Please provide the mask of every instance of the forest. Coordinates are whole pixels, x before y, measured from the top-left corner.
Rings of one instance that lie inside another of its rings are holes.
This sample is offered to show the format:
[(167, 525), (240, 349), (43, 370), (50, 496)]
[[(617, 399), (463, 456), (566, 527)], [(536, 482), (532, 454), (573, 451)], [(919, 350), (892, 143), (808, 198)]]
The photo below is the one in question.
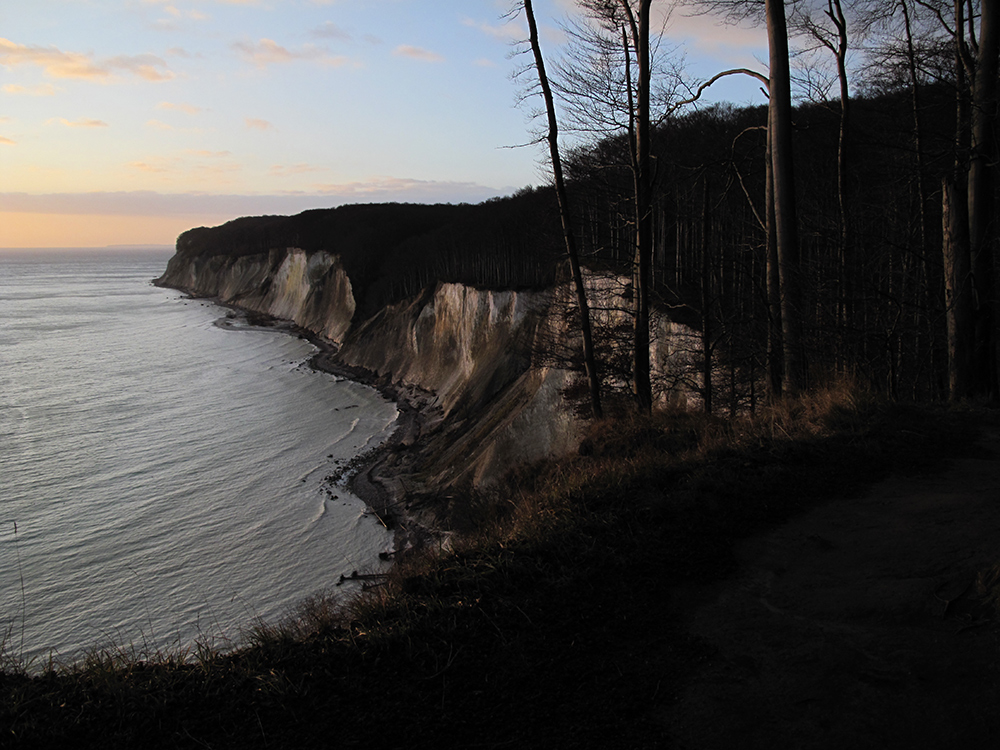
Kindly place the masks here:
[[(546, 81), (541, 47), (523, 72), (528, 97), (549, 87), (547, 135), (560, 164), (555, 187), (528, 188), (478, 205), (358, 205), (306, 212), (294, 217), (245, 217), (218, 228), (190, 230), (178, 239), (179, 252), (250, 253), (283, 246), (338, 251), (359, 297), (358, 315), (364, 317), (439, 280), (496, 288), (539, 288), (574, 278), (574, 259), (589, 279), (601, 275), (618, 280), (632, 331), (603, 329), (596, 315), (588, 369), (596, 394), (630, 388), (643, 410), (651, 403), (634, 376), (644, 365), (638, 360), (651, 309), (698, 330), (700, 366), (687, 379), (707, 410), (753, 410), (760, 401), (844, 378), (873, 391), (906, 400), (998, 398), (995, 312), (997, 34), (994, 2), (918, 0), (883, 2), (714, 3), (714, 12), (760, 14), (772, 37), (783, 34), (784, 46), (772, 44), (771, 78), (761, 76), (762, 105), (701, 104), (702, 88), (686, 82), (650, 24), (652, 2), (583, 1), (585, 11)], [(788, 160), (778, 163), (779, 120), (787, 116)], [(588, 308), (585, 284), (572, 314), (580, 326)], [(558, 127), (573, 134), (573, 147), (559, 149)], [(572, 365), (584, 372), (588, 353), (580, 351)], [(778, 89), (784, 86), (790, 107), (782, 114)], [(774, 56), (785, 55), (785, 80)], [(780, 10), (784, 32), (771, 28)]]

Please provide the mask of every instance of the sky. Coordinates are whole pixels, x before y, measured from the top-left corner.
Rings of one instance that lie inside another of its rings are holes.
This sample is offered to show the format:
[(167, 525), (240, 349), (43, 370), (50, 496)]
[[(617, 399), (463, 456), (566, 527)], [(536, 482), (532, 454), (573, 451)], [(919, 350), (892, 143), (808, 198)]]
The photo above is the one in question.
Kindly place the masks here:
[[(515, 42), (528, 37), (523, 19), (505, 20), (509, 0), (13, 0), (0, 4), (0, 247), (82, 247), (172, 243), (185, 228), (216, 225), (243, 215), (296, 213), (306, 209), (365, 202), (477, 202), (547, 181), (542, 147), (533, 144), (529, 108), (517, 104), (522, 85), (511, 77), (528, 59), (513, 54)], [(766, 37), (762, 29), (730, 26), (681, 9), (672, 11), (667, 31), (694, 84), (727, 67), (746, 66), (765, 72)], [(576, 10), (572, 0), (534, 0), (546, 58), (555, 58), (566, 39), (562, 24)], [(737, 103), (763, 103), (756, 82), (727, 80), (712, 96)], [(670, 6), (668, 0), (657, 0), (653, 9), (660, 17)]]

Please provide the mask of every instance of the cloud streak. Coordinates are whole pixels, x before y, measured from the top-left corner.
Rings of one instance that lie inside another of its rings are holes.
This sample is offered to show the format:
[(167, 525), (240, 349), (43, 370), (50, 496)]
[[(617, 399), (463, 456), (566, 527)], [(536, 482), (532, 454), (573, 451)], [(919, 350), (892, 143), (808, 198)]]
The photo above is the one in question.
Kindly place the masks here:
[(132, 56), (124, 55), (98, 60), (89, 54), (62, 51), (57, 48), (19, 44), (0, 37), (0, 66), (11, 68), (31, 66), (40, 68), (45, 75), (53, 78), (105, 82), (112, 81), (119, 72), (150, 81), (165, 81), (175, 77), (163, 59), (150, 54)]
[[(312, 186), (314, 190), (324, 196), (336, 196), (344, 201), (389, 200), (407, 200), (415, 202), (434, 201), (438, 200), (446, 202), (458, 200), (470, 201), (486, 199), (500, 194), (500, 192), (471, 182), (431, 181), (417, 179), (379, 176), (367, 180), (336, 184), (320, 184)], [(454, 198), (460, 195), (468, 196), (464, 198)]]
[(519, 23), (511, 22), (497, 25), (477, 21), (471, 18), (465, 17), (461, 22), (464, 26), (476, 29), (496, 40), (507, 43), (522, 40), (525, 36), (525, 30)]
[(46, 125), (57, 124), (71, 128), (82, 128), (86, 129), (97, 128), (104, 128), (109, 127), (108, 123), (101, 120), (86, 118), (82, 118), (75, 121), (71, 121), (64, 118), (52, 118), (46, 121)]
[(350, 57), (342, 56), (331, 56), (324, 50), (313, 45), (306, 45), (298, 50), (291, 50), (270, 39), (262, 38), (256, 42), (236, 42), (232, 46), (243, 58), (258, 68), (263, 69), (271, 65), (278, 65), (296, 62), (312, 62), (331, 67), (340, 67), (351, 63)]
[(3, 87), (3, 92), (13, 95), (21, 95), (41, 97), (51, 96), (55, 95), (56, 91), (55, 87), (51, 84), (40, 84), (32, 87), (28, 87), (17, 84), (8, 84)]
[(247, 129), (254, 130), (267, 131), (275, 129), (273, 124), (268, 121), (263, 119), (246, 117), (244, 121)]
[(393, 52), (394, 55), (411, 59), (422, 62), (434, 63), (443, 62), (445, 58), (438, 53), (418, 47), (410, 45), (399, 45)]
[(351, 41), (351, 35), (332, 22), (327, 21), (310, 32), (310, 36), (314, 38), (325, 39), (331, 39), (343, 41)]
[[(310, 209), (331, 207), (347, 203), (393, 201), (428, 202), (478, 202), (503, 194), (500, 190), (469, 182), (440, 182), (390, 177), (377, 177), (370, 180), (320, 186), (307, 192), (290, 192), (262, 195), (228, 194), (198, 192), (168, 193), (149, 191), (33, 194), (11, 192), (0, 194), (0, 213), (19, 213), (114, 216), (165, 216), (192, 215), (237, 217), (255, 215), (293, 214)], [(155, 165), (148, 162), (136, 162), (135, 167), (154, 171), (167, 170), (169, 165)]]
[(155, 108), (163, 110), (179, 111), (191, 115), (196, 115), (203, 111), (202, 108), (189, 104), (168, 102), (164, 101), (157, 104)]
[(274, 177), (289, 177), (303, 174), (329, 171), (329, 168), (302, 163), (291, 165), (274, 165), (270, 167), (269, 174)]

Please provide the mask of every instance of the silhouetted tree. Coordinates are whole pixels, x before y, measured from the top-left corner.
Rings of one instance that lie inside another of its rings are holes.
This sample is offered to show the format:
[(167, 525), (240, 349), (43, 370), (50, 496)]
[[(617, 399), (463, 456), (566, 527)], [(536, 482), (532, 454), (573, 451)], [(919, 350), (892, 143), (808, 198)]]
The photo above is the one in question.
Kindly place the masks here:
[(558, 141), (558, 126), (553, 97), (546, 72), (531, 0), (523, 0), (523, 6), (529, 28), (529, 41), (533, 54), (535, 67), (545, 105), (548, 125), (547, 138), (566, 251), (570, 264), (576, 295), (582, 338), (583, 355), (589, 387), (591, 404), (594, 417), (600, 419), (603, 415), (601, 400), (600, 380), (595, 357), (589, 307), (578, 255), (571, 212), (564, 180)]

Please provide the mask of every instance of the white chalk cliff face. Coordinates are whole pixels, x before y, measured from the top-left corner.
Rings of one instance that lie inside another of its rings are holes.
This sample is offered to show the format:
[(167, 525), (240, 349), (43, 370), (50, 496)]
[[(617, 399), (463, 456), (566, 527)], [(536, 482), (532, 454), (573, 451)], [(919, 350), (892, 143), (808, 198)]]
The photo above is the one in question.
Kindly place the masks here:
[[(565, 286), (545, 291), (502, 291), (478, 289), (458, 284), (440, 283), (407, 300), (385, 308), (365, 321), (354, 321), (356, 302), (351, 283), (336, 254), (321, 251), (310, 254), (294, 248), (240, 257), (175, 255), (158, 283), (287, 320), (341, 345), (337, 357), (347, 365), (361, 367), (389, 381), (432, 391), (442, 416), (440, 428), (425, 437), (431, 443), (419, 475), (410, 482), (419, 489), (437, 490), (454, 485), (487, 485), (517, 464), (573, 450), (579, 442), (582, 425), (562, 394), (577, 375), (559, 367), (544, 351), (555, 338), (572, 339), (561, 311), (572, 296)], [(660, 316), (652, 352), (654, 367), (663, 370), (677, 366), (679, 353), (670, 349), (678, 339), (693, 333)], [(590, 294), (605, 298), (622, 284), (592, 279)], [(621, 300), (612, 305), (603, 300), (604, 309), (622, 308)]]
[(413, 384), (434, 392), (446, 427), (429, 438), (428, 458), (418, 479), (422, 489), (468, 484), (486, 486), (516, 465), (573, 450), (579, 442), (581, 424), (561, 394), (573, 376), (568, 371), (540, 365), (535, 358), (540, 333), (547, 328), (553, 292), (481, 290), (458, 284), (438, 284), (414, 299), (388, 307), (349, 334), (339, 355), (346, 364), (359, 366), (396, 381)]
[(166, 272), (157, 282), (163, 285), (181, 289), (200, 296), (214, 297), (225, 303), (294, 322), (301, 327), (339, 344), (350, 329), (355, 310), (355, 300), (350, 281), (336, 256), (322, 251), (309, 255), (301, 249), (291, 248), (286, 250), (272, 250), (269, 254), (234, 257), (222, 255), (204, 256), (189, 256), (175, 255), (170, 261)]

